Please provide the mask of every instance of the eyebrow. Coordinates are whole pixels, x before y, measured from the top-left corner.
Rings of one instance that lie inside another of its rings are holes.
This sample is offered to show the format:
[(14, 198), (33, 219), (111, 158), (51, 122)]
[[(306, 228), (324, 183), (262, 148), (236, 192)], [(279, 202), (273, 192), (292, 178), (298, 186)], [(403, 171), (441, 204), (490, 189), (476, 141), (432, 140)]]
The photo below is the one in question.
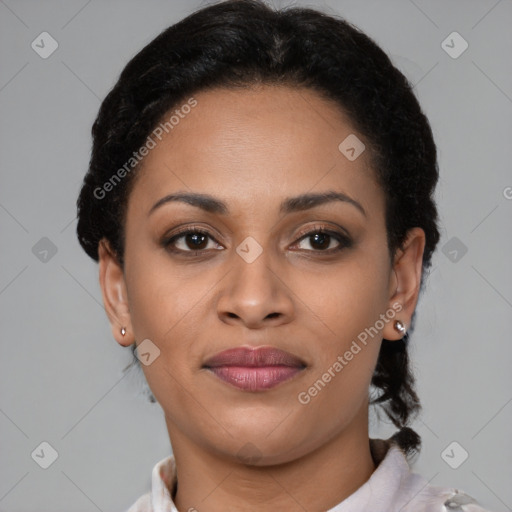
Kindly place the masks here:
[[(328, 191), (320, 193), (306, 193), (298, 196), (287, 198), (280, 204), (280, 213), (285, 214), (310, 209), (320, 205), (332, 202), (337, 201), (353, 205), (366, 217), (366, 212), (362, 205), (357, 201), (344, 193), (333, 191)], [(214, 214), (225, 215), (229, 215), (229, 208), (224, 202), (208, 194), (196, 193), (183, 193), (170, 194), (163, 197), (154, 204), (148, 212), (148, 216), (163, 205), (172, 202), (183, 202)]]

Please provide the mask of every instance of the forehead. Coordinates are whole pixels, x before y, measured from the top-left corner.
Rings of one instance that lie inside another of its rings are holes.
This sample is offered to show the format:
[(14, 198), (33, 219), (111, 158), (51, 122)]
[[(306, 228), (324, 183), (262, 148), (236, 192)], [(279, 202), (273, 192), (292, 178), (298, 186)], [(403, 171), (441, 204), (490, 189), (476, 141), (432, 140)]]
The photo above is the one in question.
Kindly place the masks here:
[(374, 174), (369, 164), (369, 154), (364, 150), (356, 160), (351, 161), (339, 149), (340, 144), (349, 137), (364, 138), (357, 133), (340, 107), (310, 89), (281, 86), (261, 86), (245, 89), (214, 89), (193, 94), (193, 100), (198, 103), (191, 109), (182, 107), (190, 103), (186, 99), (163, 117), (163, 123), (172, 118), (173, 123), (161, 130), (160, 139), (153, 136), (156, 144), (143, 159), (142, 167), (130, 201), (146, 211), (163, 196), (178, 190), (212, 194), (239, 209), (259, 208), (275, 198), (276, 203), (284, 198), (312, 191), (336, 190), (356, 197), (365, 207), (379, 206), (383, 194), (374, 179)]

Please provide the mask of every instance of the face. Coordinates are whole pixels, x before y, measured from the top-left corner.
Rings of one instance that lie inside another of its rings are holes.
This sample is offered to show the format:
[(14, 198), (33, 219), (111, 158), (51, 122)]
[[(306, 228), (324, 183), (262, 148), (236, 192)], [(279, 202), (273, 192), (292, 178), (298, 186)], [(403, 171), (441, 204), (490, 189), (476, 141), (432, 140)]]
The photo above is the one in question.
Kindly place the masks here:
[[(258, 453), (257, 465), (290, 461), (315, 450), (336, 437), (367, 427), (368, 390), (383, 336), (391, 340), (403, 337), (392, 326), (397, 317), (408, 325), (417, 299), (424, 239), (418, 229), (397, 262), (389, 259), (385, 226), (385, 197), (371, 170), (368, 150), (351, 160), (337, 147), (351, 134), (364, 141), (338, 107), (311, 90), (266, 86), (245, 90), (215, 89), (193, 95), (198, 104), (158, 142), (146, 157), (128, 201), (124, 272), (106, 250), (100, 247), (100, 280), (114, 335), (122, 345), (145, 342), (155, 360), (142, 367), (153, 393), (164, 411), (172, 443), (180, 439), (209, 452), (235, 458), (247, 443)], [(125, 338), (118, 335), (121, 325), (128, 329)]]

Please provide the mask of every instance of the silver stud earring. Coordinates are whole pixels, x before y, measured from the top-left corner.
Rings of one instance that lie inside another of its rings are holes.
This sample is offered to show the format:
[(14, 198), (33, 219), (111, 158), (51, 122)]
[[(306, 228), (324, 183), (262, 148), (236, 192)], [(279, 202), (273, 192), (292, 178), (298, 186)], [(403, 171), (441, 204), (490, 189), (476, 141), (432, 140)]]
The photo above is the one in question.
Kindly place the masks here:
[(122, 327), (120, 331), (123, 337), (124, 335), (125, 337), (126, 331), (125, 327)]
[(399, 320), (396, 320), (394, 324), (394, 328), (401, 334), (405, 334), (406, 330), (405, 324)]

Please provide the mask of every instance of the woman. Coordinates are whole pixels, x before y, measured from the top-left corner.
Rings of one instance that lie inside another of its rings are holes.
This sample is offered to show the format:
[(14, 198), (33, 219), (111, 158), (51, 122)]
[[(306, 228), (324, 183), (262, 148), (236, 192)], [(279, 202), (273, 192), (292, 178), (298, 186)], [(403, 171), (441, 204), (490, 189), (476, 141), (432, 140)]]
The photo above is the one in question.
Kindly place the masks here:
[[(333, 511), (411, 512), (451, 510), (482, 511), (472, 498), (455, 489), (430, 486), (426, 480), (410, 472), (406, 456), (419, 449), (420, 437), (407, 426), (420, 406), (408, 364), (407, 346), (414, 321), (416, 304), (439, 237), (434, 191), (438, 176), (436, 149), (429, 124), (407, 81), (378, 46), (349, 23), (309, 9), (274, 11), (258, 0), (227, 1), (202, 9), (163, 32), (130, 61), (102, 105), (93, 127), (93, 152), (78, 202), (78, 236), (83, 249), (98, 262), (103, 299), (115, 339), (123, 346), (132, 346), (154, 396), (163, 409), (174, 454), (154, 466), (151, 491), (139, 499), (128, 511)], [(371, 402), (381, 407), (399, 431), (389, 440), (369, 439), (368, 409)]]

